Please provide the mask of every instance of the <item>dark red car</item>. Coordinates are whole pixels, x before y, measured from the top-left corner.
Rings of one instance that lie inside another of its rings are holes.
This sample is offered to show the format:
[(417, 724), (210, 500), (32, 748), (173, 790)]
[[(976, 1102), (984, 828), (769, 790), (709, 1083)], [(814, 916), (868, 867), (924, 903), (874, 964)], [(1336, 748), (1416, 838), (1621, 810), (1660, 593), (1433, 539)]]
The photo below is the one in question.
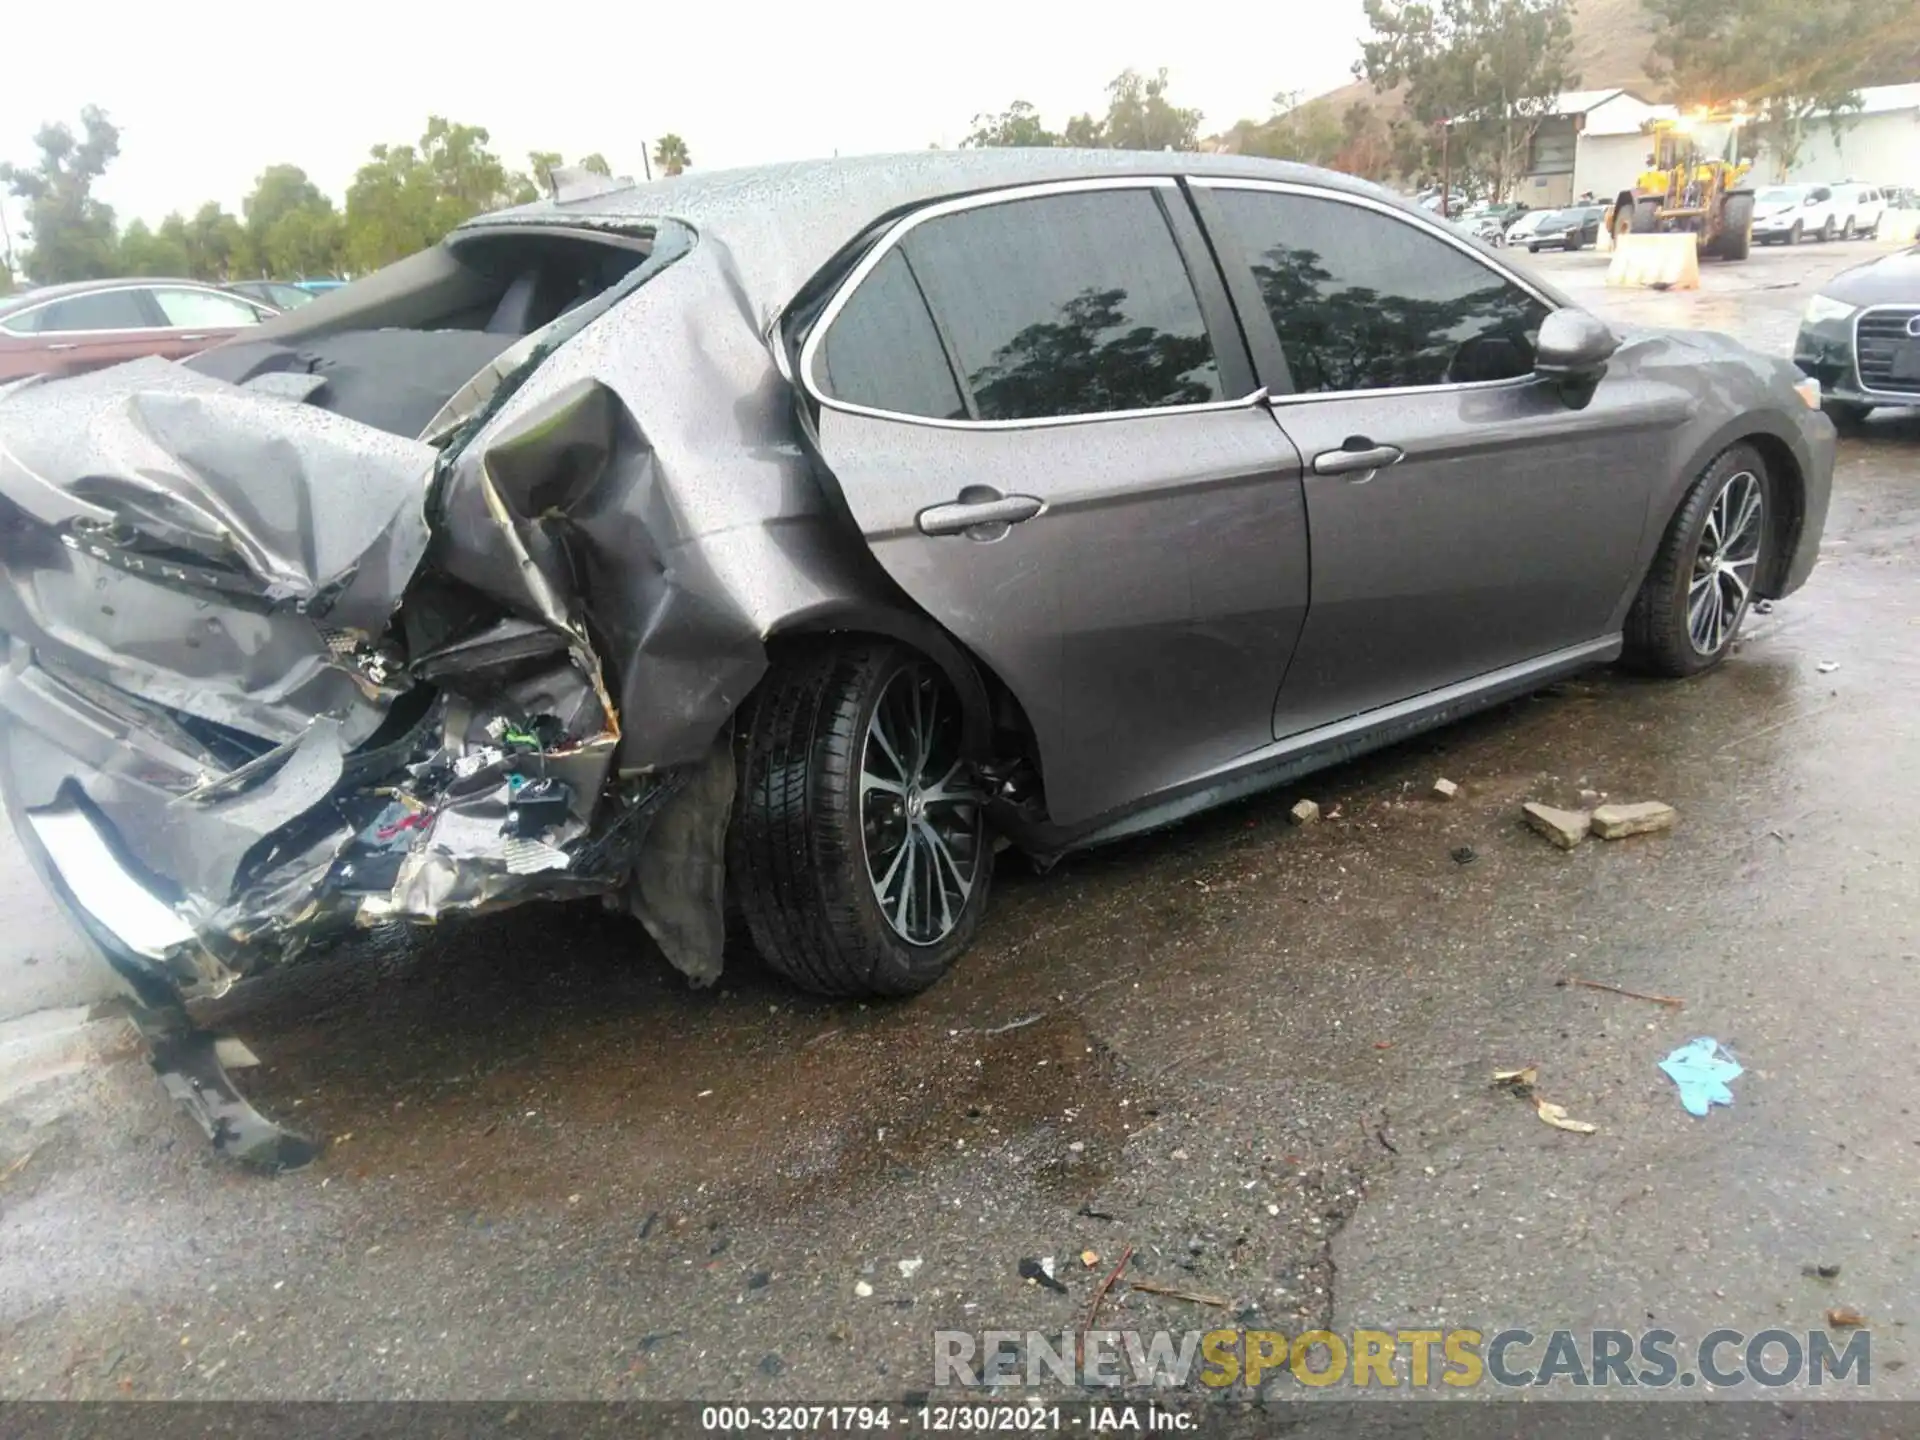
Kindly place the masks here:
[(270, 307), (206, 284), (188, 280), (140, 279), (91, 281), (43, 287), (0, 300), (0, 382), (30, 375), (69, 375), (151, 355), (177, 359), (209, 347), (278, 313)]

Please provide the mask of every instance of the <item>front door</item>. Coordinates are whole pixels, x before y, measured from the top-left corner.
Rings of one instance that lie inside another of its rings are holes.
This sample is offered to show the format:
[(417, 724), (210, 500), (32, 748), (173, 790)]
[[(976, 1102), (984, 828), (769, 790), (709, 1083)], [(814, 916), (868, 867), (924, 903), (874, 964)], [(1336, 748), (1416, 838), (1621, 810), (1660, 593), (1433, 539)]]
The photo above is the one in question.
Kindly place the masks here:
[(1270, 703), (1304, 617), (1308, 588), (1305, 516), (1298, 456), (1267, 413), (1185, 198), (1168, 180), (1120, 179), (974, 197), (933, 207), (903, 223), (867, 258), (807, 340), (800, 368), (818, 400), (821, 455), (877, 561), (910, 596), (968, 646), (1014, 692), (1037, 736), (1051, 819), (1076, 826), (1268, 742)]
[(1670, 429), (1686, 417), (1686, 396), (1652, 381), (1618, 377), (1603, 382), (1586, 409), (1572, 410), (1555, 389), (1532, 379), (1533, 342), (1550, 303), (1470, 247), (1385, 205), (1301, 187), (1209, 181), (1203, 208), (1224, 239), (1223, 262), (1258, 316), (1271, 320), (1286, 371), (1273, 404), (1274, 417), (1305, 459), (1313, 577), (1309, 615), (1272, 717), (1275, 736), (1283, 737), (1604, 636), (1620, 599), (1628, 590)]

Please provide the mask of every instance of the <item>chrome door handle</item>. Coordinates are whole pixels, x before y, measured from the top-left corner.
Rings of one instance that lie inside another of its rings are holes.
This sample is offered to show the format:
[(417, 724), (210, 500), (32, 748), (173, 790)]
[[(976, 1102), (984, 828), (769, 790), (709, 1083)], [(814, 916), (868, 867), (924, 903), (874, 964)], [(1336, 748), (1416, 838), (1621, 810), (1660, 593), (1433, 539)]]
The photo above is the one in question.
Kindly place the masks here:
[(1314, 473), (1321, 475), (1336, 475), (1375, 471), (1398, 462), (1404, 455), (1403, 450), (1391, 445), (1378, 445), (1365, 448), (1343, 448), (1321, 452), (1313, 461)]
[(71, 351), (80, 348), (76, 342), (62, 342), (58, 343), (51, 343), (46, 347), (48, 351), (56, 352)]
[(917, 521), (920, 531), (930, 537), (962, 534), (978, 526), (1019, 524), (1038, 515), (1044, 510), (1044, 502), (1033, 496), (1013, 495), (978, 501), (958, 501), (929, 507), (918, 514)]
[(187, 342), (196, 341), (203, 341), (209, 338), (208, 335), (201, 333), (187, 333), (177, 337), (179, 340)]

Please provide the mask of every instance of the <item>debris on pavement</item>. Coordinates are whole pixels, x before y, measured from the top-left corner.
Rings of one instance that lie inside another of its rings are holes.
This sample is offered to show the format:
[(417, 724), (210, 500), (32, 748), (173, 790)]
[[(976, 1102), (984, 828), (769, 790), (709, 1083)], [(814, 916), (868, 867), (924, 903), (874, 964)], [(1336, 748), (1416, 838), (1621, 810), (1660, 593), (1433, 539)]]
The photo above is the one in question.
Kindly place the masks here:
[(1817, 664), (1816, 669), (1818, 673), (1824, 675), (1836, 672), (1840, 667), (1839, 662), (1825, 661)]
[(1086, 1335), (1097, 1327), (1099, 1311), (1112, 1287), (1126, 1269), (1134, 1253), (1134, 1246), (1127, 1245), (1114, 1269), (1096, 1287), (1090, 1300), (1080, 1334), (1076, 1339), (1076, 1365), (1084, 1360), (1084, 1344)]
[(1808, 1278), (1816, 1278), (1829, 1280), (1838, 1278), (1841, 1272), (1841, 1266), (1837, 1264), (1814, 1264), (1802, 1266), (1802, 1275)]
[(1182, 1300), (1218, 1308), (1225, 1308), (1231, 1303), (1226, 1297), (1186, 1290), (1179, 1287), (1141, 1279), (1128, 1281), (1130, 1290)]
[(1520, 1068), (1494, 1071), (1492, 1079), (1495, 1085), (1510, 1089), (1516, 1095), (1532, 1103), (1540, 1120), (1555, 1128), (1581, 1134), (1597, 1133), (1597, 1126), (1587, 1122), (1571, 1119), (1565, 1108), (1538, 1095), (1534, 1089), (1538, 1079), (1538, 1065), (1530, 1065)]
[(1670, 830), (1677, 820), (1677, 811), (1665, 802), (1652, 801), (1630, 804), (1604, 804), (1591, 811), (1592, 834), (1601, 839), (1612, 840), (1635, 834)]
[(897, 1262), (897, 1267), (901, 1276), (908, 1279), (912, 1278), (922, 1266), (924, 1262), (922, 1257), (917, 1256), (907, 1259), (903, 1259)]
[(1655, 1003), (1677, 1010), (1684, 1007), (1685, 1001), (1680, 997), (1641, 992), (1577, 976), (1570, 976), (1556, 984), (1563, 987), (1572, 986), (1596, 990)]
[(33, 1158), (36, 1151), (30, 1149), (8, 1164), (0, 1172), (0, 1183), (7, 1181), (24, 1168)]
[(1471, 846), (1463, 845), (1450, 850), (1450, 856), (1455, 863), (1463, 866), (1473, 863), (1478, 857), (1477, 853)]
[(1596, 1133), (1598, 1127), (1591, 1123), (1570, 1119), (1564, 1107), (1535, 1096), (1536, 1112), (1541, 1120), (1556, 1128), (1576, 1133), (1587, 1134)]
[(1096, 1265), (1100, 1258), (1099, 1253), (1091, 1249), (1081, 1251), (1080, 1260), (1084, 1267), (1090, 1269)]
[(854, 1293), (857, 1297), (864, 1298), (872, 1297), (875, 1288), (866, 1280), (857, 1281), (854, 1287)]
[(1068, 1293), (1066, 1286), (1054, 1277), (1052, 1258), (1023, 1257), (1018, 1263), (1018, 1274), (1029, 1283), (1040, 1285), (1061, 1294)]
[(1432, 792), (1435, 797), (1444, 801), (1450, 801), (1456, 798), (1460, 792), (1460, 786), (1449, 779), (1443, 777), (1436, 780), (1432, 788)]
[(1834, 1328), (1856, 1328), (1867, 1325), (1867, 1319), (1859, 1310), (1843, 1306), (1828, 1309), (1825, 1316), (1828, 1326)]
[(1591, 824), (1591, 814), (1585, 811), (1570, 811), (1535, 802), (1525, 802), (1523, 812), (1529, 826), (1561, 849), (1571, 850), (1587, 837)]
[(1290, 820), (1297, 825), (1307, 825), (1317, 822), (1321, 815), (1319, 806), (1312, 800), (1303, 799), (1296, 803), (1289, 811)]
[(1679, 1086), (1681, 1102), (1689, 1114), (1704, 1118), (1713, 1104), (1730, 1106), (1734, 1100), (1728, 1082), (1742, 1074), (1744, 1069), (1718, 1041), (1710, 1037), (1698, 1037), (1675, 1050), (1660, 1062), (1660, 1068)]

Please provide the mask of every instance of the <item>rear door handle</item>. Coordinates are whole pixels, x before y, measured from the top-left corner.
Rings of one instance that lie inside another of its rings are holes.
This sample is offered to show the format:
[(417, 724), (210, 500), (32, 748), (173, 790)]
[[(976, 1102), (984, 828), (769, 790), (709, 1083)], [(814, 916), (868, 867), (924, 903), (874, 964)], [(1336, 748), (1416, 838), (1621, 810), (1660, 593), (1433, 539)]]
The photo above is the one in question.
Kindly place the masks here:
[(918, 514), (917, 521), (920, 531), (930, 537), (962, 534), (982, 526), (1006, 526), (1021, 523), (1041, 514), (1045, 503), (1034, 496), (1012, 495), (974, 501), (958, 501), (929, 507)]
[(51, 343), (46, 347), (48, 351), (57, 352), (77, 350), (80, 346), (75, 342), (60, 342), (58, 343)]
[(1390, 445), (1371, 445), (1359, 439), (1337, 449), (1321, 452), (1313, 461), (1314, 473), (1321, 475), (1337, 475), (1372, 472), (1395, 463), (1403, 458), (1404, 452), (1400, 448)]
[(188, 333), (177, 336), (180, 341), (188, 342), (203, 341), (209, 338), (206, 334), (200, 333)]

